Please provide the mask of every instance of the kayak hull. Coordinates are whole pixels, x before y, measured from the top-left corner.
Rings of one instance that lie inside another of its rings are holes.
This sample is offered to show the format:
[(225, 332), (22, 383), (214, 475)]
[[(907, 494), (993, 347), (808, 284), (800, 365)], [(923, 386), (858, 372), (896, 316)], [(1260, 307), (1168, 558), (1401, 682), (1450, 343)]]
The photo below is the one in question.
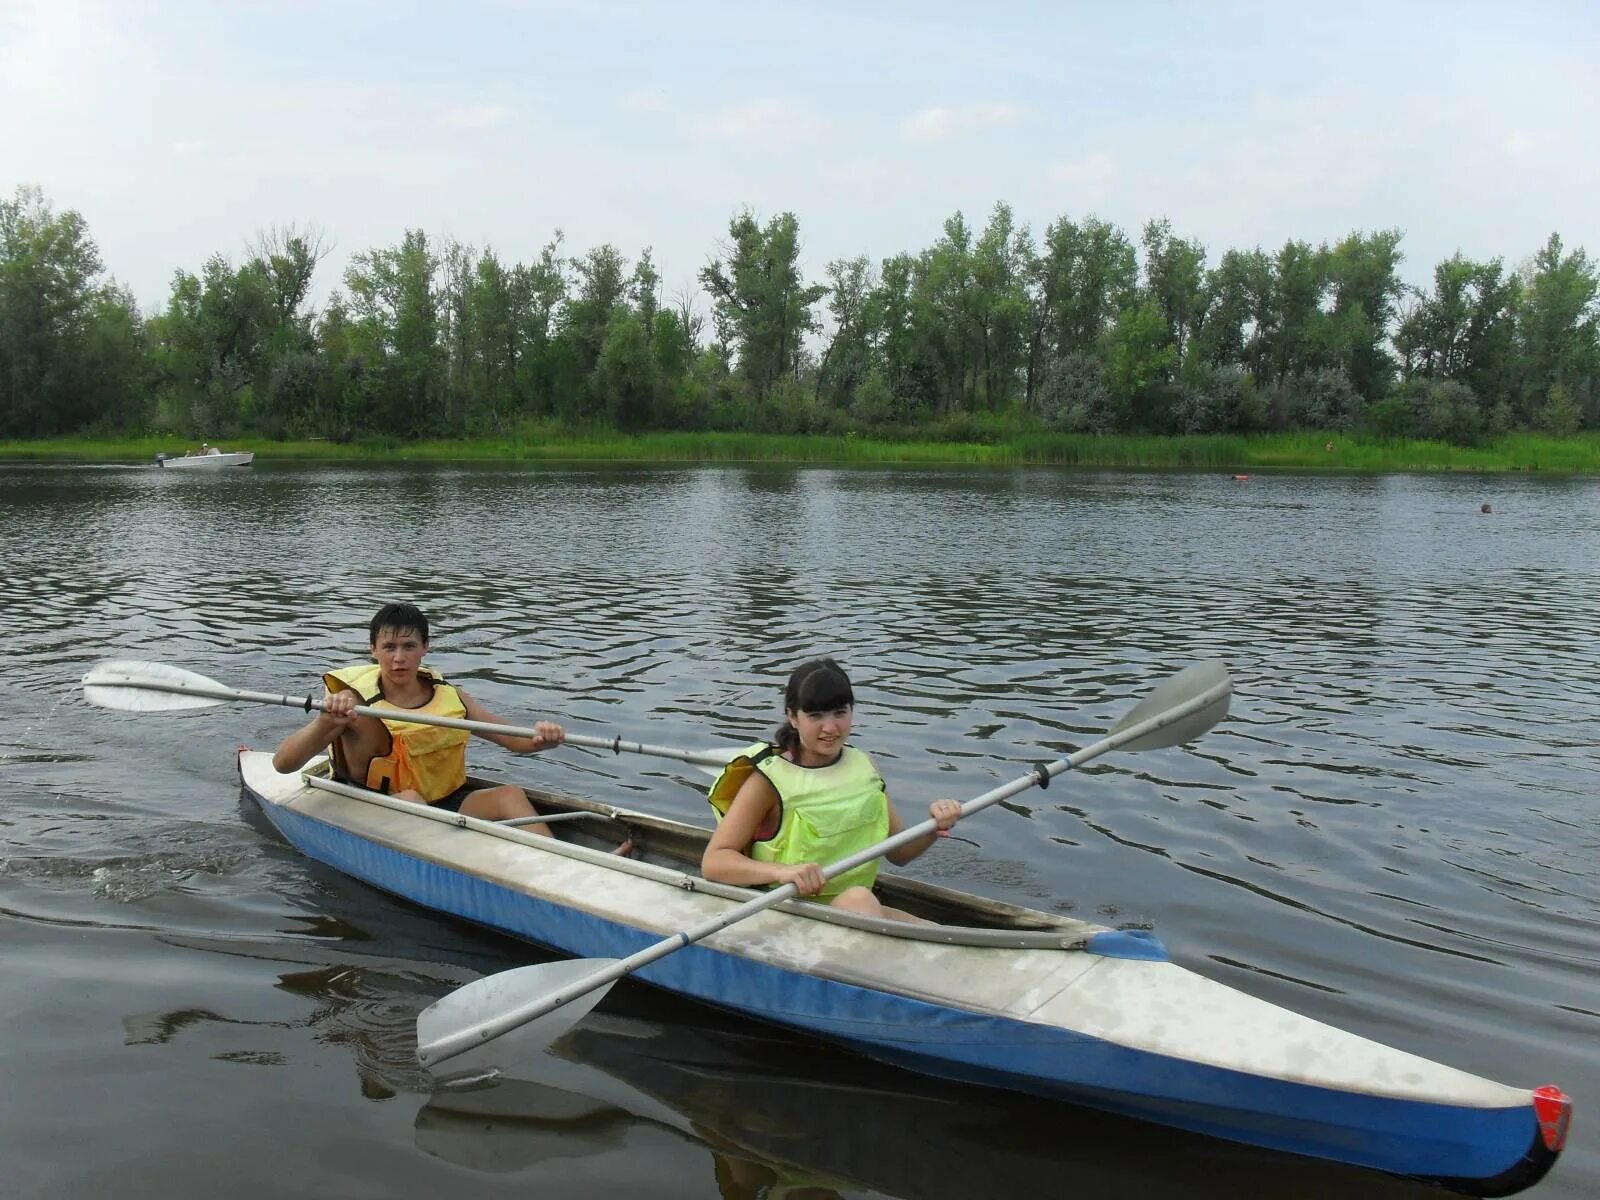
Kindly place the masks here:
[[(915, 942), (851, 928), (839, 931), (807, 916), (778, 908), (722, 933), (662, 958), (637, 972), (641, 979), (674, 992), (837, 1043), (924, 1074), (1056, 1098), (1254, 1145), (1440, 1181), (1468, 1194), (1503, 1195), (1527, 1186), (1546, 1173), (1561, 1148), (1543, 1132), (1532, 1092), (1491, 1083), (1322, 1026), (1157, 959), (1100, 957), (1080, 947), (1030, 950)], [(475, 867), (467, 851), (483, 838), (470, 819), (453, 818), (460, 828), (383, 809), (300, 786), (241, 755), (244, 786), (284, 838), (308, 856), (394, 895), (576, 957), (621, 959), (665, 937), (658, 914), (682, 900), (685, 886), (637, 884), (643, 907), (602, 910), (594, 903), (519, 882), (556, 857), (525, 838), (494, 852), (515, 867)], [(1217, 1014), (1298, 1039), (1284, 1058), (1372, 1056), (1372, 1074), (1407, 1074), (1423, 1081), (1389, 1088), (1291, 1071), (1267, 1072), (1260, 1047), (1252, 1047), (1247, 1069), (1108, 1034), (1096, 1011), (1110, 1007), (1202, 1026)], [(962, 981), (983, 975), (1017, 976), (1017, 993), (967, 994)], [(835, 952), (807, 965), (792, 952), (795, 926), (804, 940), (830, 942)], [(851, 961), (851, 942), (872, 939), (862, 961), (887, 964), (881, 977)], [(417, 838), (382, 836), (397, 823), (422, 827)], [(631, 873), (611, 881), (611, 894), (637, 888)], [(737, 901), (690, 893), (701, 907)], [(950, 995), (939, 995), (939, 979), (951, 979)]]

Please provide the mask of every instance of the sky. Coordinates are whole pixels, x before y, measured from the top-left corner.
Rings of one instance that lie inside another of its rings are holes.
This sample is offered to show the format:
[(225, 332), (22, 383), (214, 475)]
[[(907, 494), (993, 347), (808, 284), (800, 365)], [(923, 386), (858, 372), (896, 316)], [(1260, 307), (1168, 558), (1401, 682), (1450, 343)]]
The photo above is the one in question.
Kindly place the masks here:
[(1096, 215), (1137, 236), (1152, 218), (1205, 245), (1212, 263), (1226, 250), (1336, 240), (1356, 230), (1401, 229), (1405, 280), (1421, 286), (1450, 254), (1522, 264), (1555, 232), (1600, 258), (1600, 4), (1591, 0), (1482, 4), (1461, 0), (1313, 3), (1140, 0), (1042, 3), (627, 0), (468, 0), (436, 5), (383, 1), (0, 0), (0, 195), (36, 184), (56, 209), (82, 213), (108, 269), (148, 311), (164, 306), (175, 270), (196, 271), (217, 252), (238, 263), (261, 232), (289, 226), (321, 232), (328, 252), (315, 291), (335, 289), (352, 253), (396, 245), (409, 227), (526, 263), (560, 230), (572, 255), (609, 241), (631, 260), (651, 247), (667, 300), (698, 292), (697, 273), (719, 250), (735, 213), (798, 215), (806, 276), (819, 281), (830, 259), (922, 251), (957, 209), (978, 227), (1001, 200), (1039, 234), (1052, 220)]

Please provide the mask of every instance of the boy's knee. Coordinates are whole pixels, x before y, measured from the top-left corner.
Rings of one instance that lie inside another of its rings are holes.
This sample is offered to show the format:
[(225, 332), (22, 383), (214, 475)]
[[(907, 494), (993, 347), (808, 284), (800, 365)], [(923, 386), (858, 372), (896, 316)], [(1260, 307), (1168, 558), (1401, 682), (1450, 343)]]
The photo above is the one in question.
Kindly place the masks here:
[(532, 814), (534, 810), (522, 790), (510, 784), (474, 793), (470, 800), (475, 815), (494, 820), (510, 819)]

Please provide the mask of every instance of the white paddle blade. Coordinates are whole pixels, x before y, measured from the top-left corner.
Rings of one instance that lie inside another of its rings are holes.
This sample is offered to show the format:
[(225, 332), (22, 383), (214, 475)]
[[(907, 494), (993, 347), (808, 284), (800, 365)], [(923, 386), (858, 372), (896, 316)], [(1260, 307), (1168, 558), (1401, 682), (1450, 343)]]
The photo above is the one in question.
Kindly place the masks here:
[[(699, 748), (692, 752), (702, 761), (694, 761), (693, 765), (704, 774), (712, 778), (718, 778), (728, 763), (743, 752), (744, 748), (725, 746)], [(705, 759), (719, 759), (722, 765), (715, 765)]]
[(172, 711), (214, 706), (225, 701), (217, 692), (226, 690), (214, 681), (191, 671), (165, 664), (132, 660), (116, 660), (98, 663), (82, 679), (85, 698), (89, 703), (108, 708), (136, 712)]
[(1211, 701), (1179, 720), (1119, 746), (1121, 751), (1137, 751), (1175, 746), (1196, 738), (1214, 726), (1227, 714), (1231, 695), (1231, 680), (1223, 663), (1217, 659), (1191, 665), (1169, 679), (1128, 712), (1109, 732), (1114, 734), (1212, 692), (1216, 693)]
[[(610, 959), (573, 959), (533, 965), (485, 976), (442, 997), (417, 1015), (418, 1057), (426, 1065), (433, 1058), (437, 1044), (453, 1035), (536, 1001), (618, 961)], [(491, 1072), (508, 1073), (517, 1063), (536, 1056), (580, 1020), (604, 997), (611, 987), (607, 983), (535, 1019), (449, 1058), (443, 1066), (448, 1075)]]

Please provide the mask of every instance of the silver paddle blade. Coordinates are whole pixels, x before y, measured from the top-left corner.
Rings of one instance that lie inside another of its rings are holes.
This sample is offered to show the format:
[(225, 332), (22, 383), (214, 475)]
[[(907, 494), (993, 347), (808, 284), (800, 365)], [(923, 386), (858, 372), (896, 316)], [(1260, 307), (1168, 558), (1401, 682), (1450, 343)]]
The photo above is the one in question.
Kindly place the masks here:
[(83, 677), (82, 684), (86, 701), (98, 706), (127, 711), (171, 711), (214, 706), (225, 701), (228, 690), (207, 677), (171, 665), (133, 660), (115, 660), (98, 663)]
[[(432, 1060), (434, 1047), (442, 1040), (536, 1001), (618, 962), (612, 959), (573, 959), (527, 966), (483, 977), (440, 998), (417, 1016), (418, 1056), (425, 1064)], [(598, 987), (537, 1018), (446, 1060), (448, 1075), (496, 1071), (507, 1074), (519, 1062), (534, 1057), (585, 1016), (608, 992), (610, 984)]]
[(1231, 695), (1231, 680), (1223, 663), (1216, 659), (1190, 665), (1163, 683), (1118, 721), (1109, 732), (1114, 734), (1213, 691), (1214, 698), (1194, 712), (1173, 723), (1120, 746), (1122, 751), (1136, 751), (1174, 746), (1197, 738), (1226, 716)]

